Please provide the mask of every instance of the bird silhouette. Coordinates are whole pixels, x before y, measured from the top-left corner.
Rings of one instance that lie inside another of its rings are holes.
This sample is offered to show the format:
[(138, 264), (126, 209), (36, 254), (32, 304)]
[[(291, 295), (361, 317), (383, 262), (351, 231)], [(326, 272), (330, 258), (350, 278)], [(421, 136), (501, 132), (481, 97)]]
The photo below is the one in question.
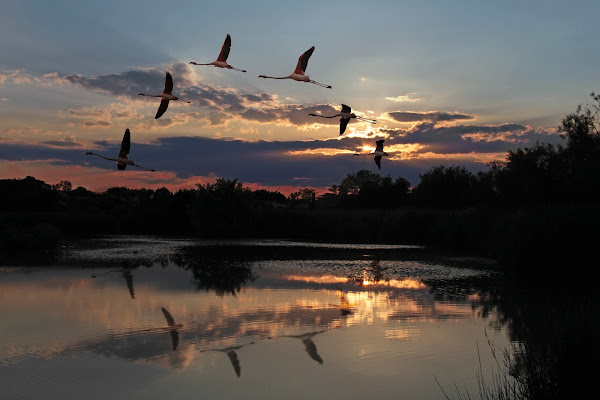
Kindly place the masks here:
[(383, 140), (380, 140), (376, 141), (376, 149), (372, 153), (364, 154), (360, 153), (356, 153), (354, 154), (355, 156), (366, 155), (375, 155), (374, 160), (379, 169), (381, 169), (381, 162), (382, 156), (389, 156), (389, 154), (388, 153), (383, 151), (383, 143), (386, 141), (382, 139)]
[(209, 63), (203, 64), (194, 62), (190, 62), (190, 64), (197, 65), (212, 65), (215, 67), (231, 69), (236, 71), (245, 72), (247, 71), (245, 70), (238, 69), (233, 67), (226, 62), (230, 52), (231, 44), (231, 37), (228, 33), (222, 47), (221, 51), (216, 61)]
[(134, 163), (134, 161), (128, 158), (129, 152), (130, 152), (131, 142), (130, 130), (126, 128), (122, 141), (118, 158), (114, 159), (105, 157), (99, 154), (91, 152), (87, 152), (86, 155), (94, 155), (104, 159), (117, 162), (117, 170), (125, 170), (127, 165), (131, 165), (141, 169), (147, 170), (153, 172), (156, 170), (146, 168), (141, 166)]
[(291, 74), (287, 76), (281, 77), (274, 77), (263, 75), (259, 75), (259, 78), (274, 79), (292, 79), (298, 81), (307, 82), (315, 84), (319, 86), (327, 88), (331, 88), (331, 86), (327, 85), (311, 80), (309, 76), (305, 74), (308, 63), (308, 61), (315, 49), (315, 47), (313, 46), (299, 57), (297, 65), (295, 71)]
[[(173, 95), (172, 96), (173, 84), (173, 80), (171, 74), (168, 72), (166, 72), (165, 84), (163, 92), (159, 95), (152, 95), (141, 93), (139, 93), (140, 96), (157, 97), (161, 98), (161, 102), (155, 116), (155, 120), (159, 118), (164, 114), (168, 107), (170, 101), (175, 101), (181, 99)], [(189, 100), (185, 102), (190, 103)]]
[(375, 124), (376, 120), (367, 119), (359, 116), (351, 112), (351, 108), (343, 103), (342, 108), (340, 112), (332, 116), (325, 116), (318, 114), (310, 113), (309, 116), (313, 116), (325, 118), (334, 118), (340, 116), (340, 131), (339, 135), (342, 135), (345, 131), (350, 119), (355, 118), (364, 122)]

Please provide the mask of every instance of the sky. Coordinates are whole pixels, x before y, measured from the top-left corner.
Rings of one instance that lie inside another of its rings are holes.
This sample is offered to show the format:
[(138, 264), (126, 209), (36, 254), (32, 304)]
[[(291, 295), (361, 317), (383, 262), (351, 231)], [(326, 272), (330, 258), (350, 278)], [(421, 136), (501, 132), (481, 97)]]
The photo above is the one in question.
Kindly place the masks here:
[[(491, 160), (505, 160), (507, 151), (541, 142), (563, 143), (555, 130), (564, 116), (588, 101), (590, 91), (598, 91), (600, 56), (598, 49), (600, 3), (596, 1), (398, 1), (211, 2), (195, 1), (16, 1), (0, 0), (0, 179), (32, 176), (52, 184), (65, 180), (98, 192), (114, 186), (179, 189), (211, 182), (216, 178), (239, 179), (247, 187), (291, 192), (309, 186), (321, 193), (350, 173), (365, 169), (395, 178), (402, 176), (416, 186), (420, 175), (434, 165), (462, 165), (474, 171), (483, 170)], [(306, 73), (315, 80), (332, 86), (332, 90), (297, 81), (258, 79), (258, 75), (285, 76), (294, 71), (299, 55), (315, 45)], [(157, 171), (153, 173), (130, 167), (118, 172), (116, 163), (85, 154), (88, 150), (115, 159), (126, 128), (131, 129), (131, 160)], [(190, 103), (175, 100), (159, 120), (154, 119), (160, 100), (137, 93), (161, 94), (167, 70), (174, 78), (173, 94)], [(343, 104), (348, 104), (357, 115), (378, 120), (374, 125), (352, 120), (343, 136), (339, 136), (339, 119), (315, 118), (307, 114), (335, 115)], [(190, 64), (214, 62), (228, 33), (233, 38), (228, 63), (248, 73)], [(385, 139), (386, 156), (380, 172), (370, 156), (352, 157), (353, 153), (370, 153), (379, 139)]]

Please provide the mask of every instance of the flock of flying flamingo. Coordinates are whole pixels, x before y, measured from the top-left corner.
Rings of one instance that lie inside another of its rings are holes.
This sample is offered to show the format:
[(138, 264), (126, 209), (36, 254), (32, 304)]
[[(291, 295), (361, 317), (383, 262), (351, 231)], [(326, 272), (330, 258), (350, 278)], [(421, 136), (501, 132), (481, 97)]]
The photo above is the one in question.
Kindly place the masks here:
[[(281, 77), (275, 77), (263, 75), (259, 75), (258, 78), (273, 79), (290, 79), (302, 82), (311, 83), (323, 87), (331, 89), (331, 85), (328, 85), (312, 80), (306, 73), (308, 62), (315, 49), (314, 45), (300, 56), (295, 70), (290, 75)], [(129, 158), (130, 144), (130, 130), (126, 129), (122, 142), (119, 154), (117, 158), (108, 158), (92, 152), (87, 152), (86, 155), (94, 155), (104, 159), (117, 162), (117, 169), (124, 170), (128, 164), (141, 169), (154, 172), (155, 170), (142, 167)], [(173, 79), (170, 73), (166, 72), (164, 89), (161, 94), (155, 95), (139, 93), (140, 96), (157, 97), (161, 99), (159, 107), (155, 116), (155, 120), (159, 118), (166, 112), (170, 101), (182, 100), (172, 94), (173, 88)], [(368, 119), (354, 114), (349, 106), (342, 104), (342, 108), (340, 112), (332, 116), (326, 116), (312, 113), (307, 115), (316, 117), (329, 118), (340, 117), (340, 136), (344, 133), (349, 122), (353, 118), (365, 122), (375, 124), (376, 120)], [(217, 60), (210, 63), (204, 63), (189, 62), (193, 65), (213, 65), (214, 67), (230, 69), (241, 72), (246, 72), (246, 70), (235, 68), (227, 63), (227, 59), (229, 55), (231, 46), (231, 37), (228, 33)], [(374, 160), (379, 169), (381, 169), (381, 158), (388, 155), (383, 149), (384, 140), (378, 140), (376, 149), (371, 153), (365, 154), (357, 153), (353, 155), (375, 155)]]

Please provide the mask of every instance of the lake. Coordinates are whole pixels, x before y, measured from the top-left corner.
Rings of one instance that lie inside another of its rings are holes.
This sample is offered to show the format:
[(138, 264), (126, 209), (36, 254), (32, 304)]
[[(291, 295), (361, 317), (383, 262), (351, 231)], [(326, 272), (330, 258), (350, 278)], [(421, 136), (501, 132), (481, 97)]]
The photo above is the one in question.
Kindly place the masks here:
[(219, 241), (170, 239), (146, 237), (111, 237), (67, 243), (53, 266), (0, 267), (0, 387), (4, 398), (158, 399), (188, 397), (219, 399), (246, 398), (268, 399), (365, 398), (439, 399), (459, 388), (478, 394), (478, 373), (489, 378), (498, 364), (491, 351), (511, 348), (510, 336), (495, 309), (485, 302), (498, 277), (485, 260), (436, 258), (419, 246), (406, 246), (306, 243), (275, 240)]

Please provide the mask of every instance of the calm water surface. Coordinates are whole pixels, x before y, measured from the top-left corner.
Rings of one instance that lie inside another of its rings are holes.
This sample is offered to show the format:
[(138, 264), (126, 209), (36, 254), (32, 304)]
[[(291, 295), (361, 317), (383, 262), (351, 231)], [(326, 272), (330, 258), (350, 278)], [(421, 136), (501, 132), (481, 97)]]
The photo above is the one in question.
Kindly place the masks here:
[(31, 268), (7, 267), (0, 269), (0, 389), (4, 398), (162, 399), (193, 396), (199, 398), (331, 398), (362, 399), (370, 395), (384, 398), (431, 399), (444, 398), (435, 377), (446, 391), (453, 391), (455, 384), (477, 393), (476, 375), (481, 365), (485, 373), (494, 366), (487, 341), (502, 349), (511, 346), (505, 330), (498, 325), (497, 315), (481, 307), (492, 273), (482, 268), (467, 267), (459, 260), (443, 261), (428, 259), (423, 250), (415, 246), (334, 245), (276, 241), (192, 241), (134, 237), (124, 239), (105, 239), (67, 246), (56, 266)]

